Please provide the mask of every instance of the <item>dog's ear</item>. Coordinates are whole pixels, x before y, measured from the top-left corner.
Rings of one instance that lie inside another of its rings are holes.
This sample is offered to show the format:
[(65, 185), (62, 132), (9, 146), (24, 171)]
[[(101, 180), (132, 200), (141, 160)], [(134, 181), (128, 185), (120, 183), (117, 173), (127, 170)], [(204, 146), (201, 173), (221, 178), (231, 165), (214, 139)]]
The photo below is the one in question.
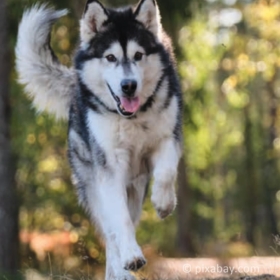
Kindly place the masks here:
[(141, 0), (138, 4), (134, 12), (135, 19), (140, 22), (150, 31), (156, 36), (159, 36), (161, 32), (160, 14), (159, 11), (157, 4), (155, 0)]
[(81, 20), (80, 21), (80, 35), (82, 43), (87, 43), (99, 32), (101, 28), (103, 23), (108, 19), (108, 13), (104, 6), (98, 1), (96, 0), (89, 0), (86, 4), (83, 16)]

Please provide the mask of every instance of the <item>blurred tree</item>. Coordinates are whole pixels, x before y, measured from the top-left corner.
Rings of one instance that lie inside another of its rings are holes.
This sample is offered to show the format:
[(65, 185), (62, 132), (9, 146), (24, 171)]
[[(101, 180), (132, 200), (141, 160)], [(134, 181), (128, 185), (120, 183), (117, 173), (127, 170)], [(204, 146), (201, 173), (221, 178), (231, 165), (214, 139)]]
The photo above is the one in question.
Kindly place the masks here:
[(0, 225), (0, 275), (2, 279), (10, 279), (14, 280), (16, 277), (18, 266), (18, 205), (14, 177), (14, 168), (11, 149), (9, 131), (9, 85), (11, 65), (9, 50), (8, 33), (7, 10), (7, 3), (5, 0), (1, 0), (0, 3), (0, 62), (1, 60), (0, 69)]
[(254, 1), (242, 7), (242, 20), (235, 30), (235, 34), (232, 38), (231, 46), (227, 50), (221, 67), (228, 76), (223, 82), (222, 89), (231, 104), (242, 109), (243, 119), (239, 119), (244, 123), (244, 152), (243, 164), (245, 172), (241, 172), (238, 180), (240, 184), (241, 205), (243, 214), (243, 221), (247, 240), (257, 246), (269, 244), (269, 240), (266, 236), (276, 235), (279, 230), (279, 225), (277, 219), (277, 212), (279, 200), (277, 194), (279, 190), (279, 128), (279, 83), (280, 75), (279, 60), (280, 46), (278, 38), (280, 34), (279, 29), (280, 5), (279, 1)]
[(180, 255), (185, 256), (195, 256), (197, 252), (194, 241), (193, 236), (194, 233), (192, 229), (193, 223), (192, 209), (193, 205), (193, 200), (192, 202), (193, 197), (192, 190), (189, 183), (187, 175), (186, 162), (184, 156), (183, 156), (179, 164), (178, 171), (178, 191), (177, 193), (178, 197), (177, 214), (177, 233), (176, 248)]

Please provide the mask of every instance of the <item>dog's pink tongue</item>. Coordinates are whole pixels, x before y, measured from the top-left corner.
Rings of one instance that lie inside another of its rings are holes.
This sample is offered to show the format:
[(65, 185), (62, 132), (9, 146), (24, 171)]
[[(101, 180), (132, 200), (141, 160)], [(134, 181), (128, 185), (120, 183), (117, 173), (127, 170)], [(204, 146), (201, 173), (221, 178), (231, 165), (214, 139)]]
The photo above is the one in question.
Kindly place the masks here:
[(136, 112), (139, 108), (140, 106), (140, 102), (139, 97), (129, 98), (124, 97), (120, 97), (121, 104), (126, 112), (132, 113)]

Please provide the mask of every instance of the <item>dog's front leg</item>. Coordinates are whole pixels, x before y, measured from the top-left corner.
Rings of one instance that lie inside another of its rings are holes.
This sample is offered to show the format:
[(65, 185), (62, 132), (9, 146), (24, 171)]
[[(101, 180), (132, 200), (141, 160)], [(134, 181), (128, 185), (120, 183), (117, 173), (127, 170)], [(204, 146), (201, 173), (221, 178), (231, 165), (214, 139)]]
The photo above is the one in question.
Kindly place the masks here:
[(181, 147), (179, 142), (172, 138), (168, 138), (163, 140), (162, 140), (153, 155), (152, 160), (153, 168), (154, 184), (153, 184), (151, 200), (157, 212), (159, 217), (163, 219), (171, 213), (174, 209), (176, 205), (175, 180), (176, 181), (178, 163), (181, 156)]
[(127, 197), (125, 185), (125, 182), (119, 174), (115, 174), (114, 171), (108, 170), (98, 172), (96, 184), (90, 188), (89, 197), (92, 198), (92, 203), (90, 203), (91, 212), (93, 217), (100, 229), (106, 242), (107, 263), (106, 276), (106, 280), (113, 279), (121, 280), (130, 279), (127, 272), (123, 270), (137, 270), (146, 263), (140, 248), (137, 243), (135, 237), (135, 230), (129, 212), (127, 204)]
[(115, 240), (112, 237), (112, 240), (107, 240), (106, 243), (106, 280), (135, 280), (135, 276), (131, 275), (129, 271), (125, 270), (122, 266), (119, 249), (117, 248)]

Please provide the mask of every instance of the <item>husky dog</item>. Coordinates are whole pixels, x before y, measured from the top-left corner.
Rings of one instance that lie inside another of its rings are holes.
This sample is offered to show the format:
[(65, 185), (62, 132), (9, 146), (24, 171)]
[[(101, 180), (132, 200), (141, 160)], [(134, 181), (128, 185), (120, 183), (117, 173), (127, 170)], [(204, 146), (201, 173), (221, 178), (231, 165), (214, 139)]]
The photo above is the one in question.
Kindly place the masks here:
[(73, 175), (73, 181), (77, 189), (80, 203), (85, 207), (106, 244), (106, 279), (135, 279), (128, 271), (135, 271), (142, 267), (146, 261), (135, 238), (135, 227), (139, 221), (143, 202), (151, 177), (153, 181), (151, 200), (160, 218), (164, 218), (172, 212), (176, 204), (175, 183), (178, 162), (181, 156), (182, 136), (181, 125), (182, 99), (170, 41), (161, 26), (159, 10), (155, 0), (141, 0), (135, 8), (129, 7), (115, 10), (106, 8), (98, 1), (88, 0), (80, 24), (80, 45), (75, 56), (73, 69), (60, 64), (49, 44), (51, 26), (58, 18), (66, 14), (65, 10), (57, 11), (44, 5), (36, 5), (24, 13), (19, 29), (16, 51), (16, 65), (21, 83), (25, 85), (25, 90), (33, 99), (34, 105), (40, 110), (44, 110), (69, 119), (68, 153)]

